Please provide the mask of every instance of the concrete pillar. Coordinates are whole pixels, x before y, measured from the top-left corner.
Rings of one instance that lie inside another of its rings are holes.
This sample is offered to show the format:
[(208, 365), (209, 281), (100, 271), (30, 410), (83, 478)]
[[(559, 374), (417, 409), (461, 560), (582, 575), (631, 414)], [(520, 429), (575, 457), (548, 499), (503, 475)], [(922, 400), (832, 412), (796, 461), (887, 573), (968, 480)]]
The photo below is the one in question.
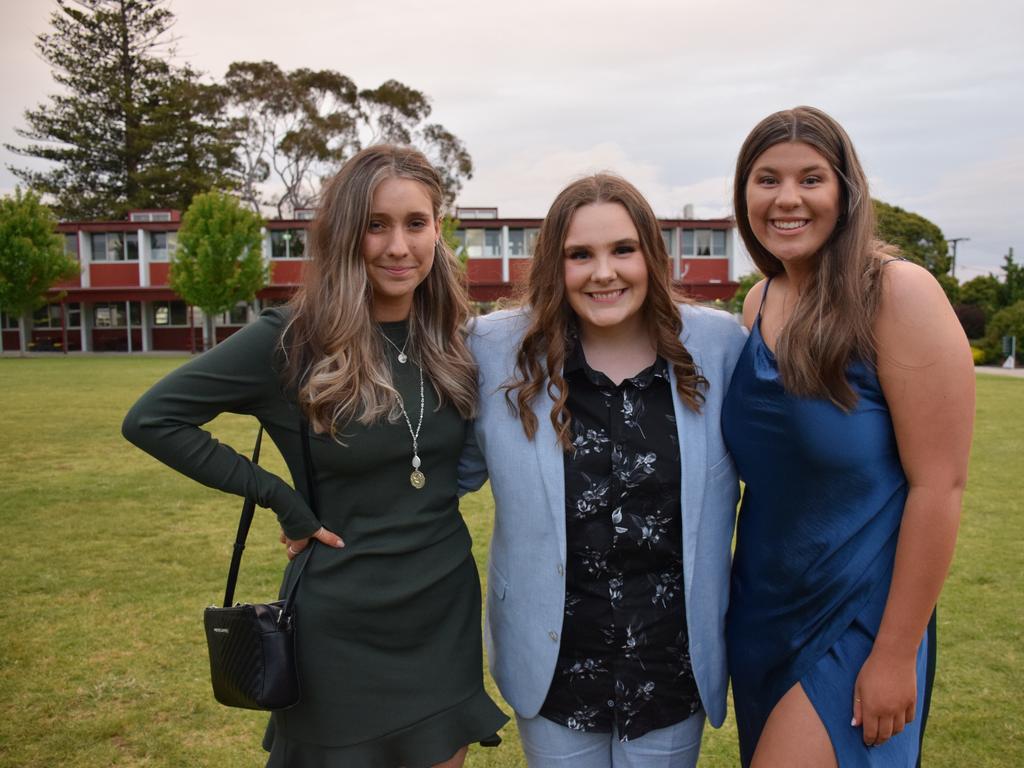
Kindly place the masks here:
[(80, 230), (78, 233), (79, 255), (81, 278), (81, 287), (88, 288), (91, 286), (90, 273), (90, 265), (92, 257), (91, 239), (85, 231)]
[(501, 276), (502, 282), (506, 283), (510, 283), (509, 252), (509, 226), (503, 225), (501, 232)]
[(151, 283), (149, 266), (150, 262), (150, 239), (146, 230), (138, 229), (137, 234), (139, 261), (139, 285), (142, 287), (149, 287)]
[(147, 301), (140, 301), (140, 310), (142, 314), (141, 321), (141, 330), (142, 352), (151, 352), (153, 347), (152, 340), (152, 315), (151, 302)]
[(81, 350), (84, 352), (91, 352), (94, 348), (92, 341), (93, 319), (93, 307), (91, 303), (87, 303), (83, 301), (80, 305), (80, 330)]

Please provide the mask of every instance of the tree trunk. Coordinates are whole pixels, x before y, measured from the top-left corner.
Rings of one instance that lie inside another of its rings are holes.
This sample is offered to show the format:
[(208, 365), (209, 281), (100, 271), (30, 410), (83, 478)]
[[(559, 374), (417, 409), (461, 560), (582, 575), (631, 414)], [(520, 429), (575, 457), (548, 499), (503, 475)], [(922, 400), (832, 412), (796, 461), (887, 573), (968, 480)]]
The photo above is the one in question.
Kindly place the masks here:
[(27, 355), (28, 336), (29, 332), (27, 328), (25, 313), (22, 313), (18, 319), (19, 341), (19, 351), (21, 358)]
[(215, 316), (209, 313), (204, 310), (204, 322), (205, 334), (204, 343), (204, 350), (212, 349), (216, 344), (215, 321)]

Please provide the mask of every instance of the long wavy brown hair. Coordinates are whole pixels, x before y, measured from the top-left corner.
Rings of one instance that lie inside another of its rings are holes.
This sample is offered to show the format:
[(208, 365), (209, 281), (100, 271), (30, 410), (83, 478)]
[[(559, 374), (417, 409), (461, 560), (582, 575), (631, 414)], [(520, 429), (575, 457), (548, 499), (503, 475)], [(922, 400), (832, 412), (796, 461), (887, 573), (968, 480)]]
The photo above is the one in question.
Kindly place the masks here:
[[(286, 384), (298, 393), (298, 402), (317, 432), (328, 432), (338, 440), (338, 429), (355, 419), (366, 426), (384, 418), (394, 421), (400, 418), (399, 400), (385, 356), (384, 342), (372, 315), (373, 293), (362, 254), (363, 238), (369, 224), (373, 195), (382, 181), (389, 178), (410, 179), (420, 184), (431, 200), (434, 217), (441, 217), (444, 196), (440, 176), (421, 152), (406, 146), (375, 145), (356, 153), (324, 186), (316, 216), (309, 231), (309, 260), (304, 266), (303, 283), (291, 301), (292, 315), (282, 339)], [(464, 418), (475, 416), (477, 400), (476, 367), (466, 346), (464, 330), (469, 311), (465, 285), (456, 259), (442, 237), (435, 245), (433, 265), (425, 280), (416, 288), (409, 320), (410, 349), (437, 391), (440, 403), (451, 401)]]
[(792, 314), (778, 338), (775, 352), (785, 390), (797, 395), (828, 398), (843, 409), (851, 409), (858, 400), (846, 377), (847, 368), (854, 359), (874, 363), (876, 352), (873, 324), (881, 297), (881, 268), (884, 259), (898, 251), (877, 239), (875, 218), (866, 177), (848, 134), (832, 117), (813, 107), (801, 106), (769, 115), (754, 127), (739, 150), (734, 181), (734, 205), (738, 229), (756, 266), (768, 278), (784, 273), (783, 263), (758, 241), (750, 225), (746, 196), (747, 181), (757, 160), (768, 148), (783, 142), (804, 142), (823, 156), (837, 175), (840, 189), (839, 218), (832, 234), (815, 257), (815, 267), (804, 286)]
[(568, 391), (562, 373), (576, 319), (566, 297), (564, 243), (573, 216), (580, 207), (601, 203), (617, 203), (625, 208), (637, 230), (648, 274), (648, 291), (641, 311), (655, 350), (673, 367), (680, 397), (690, 410), (699, 411), (708, 384), (679, 338), (684, 329), (678, 305), (687, 301), (673, 292), (668, 269), (670, 262), (658, 221), (649, 203), (632, 184), (614, 174), (600, 173), (574, 181), (556, 197), (541, 226), (536, 243), (524, 299), (530, 310), (530, 324), (523, 338), (516, 360), (516, 375), (505, 387), (505, 396), (510, 408), (518, 415), (526, 435), (532, 440), (539, 426), (531, 405), (543, 390), (553, 402), (549, 417), (564, 450), (571, 448), (570, 428), (571, 415), (566, 405)]

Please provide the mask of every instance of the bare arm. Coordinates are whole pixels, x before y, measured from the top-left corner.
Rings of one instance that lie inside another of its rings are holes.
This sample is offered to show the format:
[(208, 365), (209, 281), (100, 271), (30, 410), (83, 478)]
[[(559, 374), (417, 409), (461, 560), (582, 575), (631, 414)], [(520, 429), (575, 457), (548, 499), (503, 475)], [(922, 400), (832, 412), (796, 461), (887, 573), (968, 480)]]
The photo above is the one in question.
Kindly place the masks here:
[(908, 481), (909, 490), (898, 539), (893, 578), (878, 635), (856, 682), (853, 722), (863, 722), (865, 743), (882, 743), (913, 719), (916, 702), (916, 653), (949, 568), (957, 535), (973, 425), (975, 376), (968, 342), (940, 286), (924, 269), (908, 263), (894, 263), (885, 267), (882, 302), (876, 325), (879, 378), (892, 418), (900, 459)]

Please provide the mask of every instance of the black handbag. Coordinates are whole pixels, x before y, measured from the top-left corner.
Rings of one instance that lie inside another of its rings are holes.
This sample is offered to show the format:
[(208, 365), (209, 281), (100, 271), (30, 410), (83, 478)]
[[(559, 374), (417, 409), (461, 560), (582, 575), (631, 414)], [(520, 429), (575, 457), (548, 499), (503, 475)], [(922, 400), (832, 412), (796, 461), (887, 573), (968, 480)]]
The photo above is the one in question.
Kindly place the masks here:
[[(254, 514), (255, 501), (247, 498), (243, 505), (228, 575), (223, 607), (211, 606), (204, 610), (204, 623), (209, 655), (212, 685), (216, 700), (226, 706), (262, 710), (284, 710), (299, 702), (300, 691), (295, 654), (295, 614), (294, 599), (300, 579), (315, 546), (313, 540), (299, 558), (298, 570), (285, 599), (266, 604), (232, 604), (242, 554)], [(308, 492), (311, 506), (315, 514), (315, 489), (311, 466), (307, 422), (303, 418), (301, 431)], [(258, 463), (263, 430), (261, 425), (251, 461)]]

